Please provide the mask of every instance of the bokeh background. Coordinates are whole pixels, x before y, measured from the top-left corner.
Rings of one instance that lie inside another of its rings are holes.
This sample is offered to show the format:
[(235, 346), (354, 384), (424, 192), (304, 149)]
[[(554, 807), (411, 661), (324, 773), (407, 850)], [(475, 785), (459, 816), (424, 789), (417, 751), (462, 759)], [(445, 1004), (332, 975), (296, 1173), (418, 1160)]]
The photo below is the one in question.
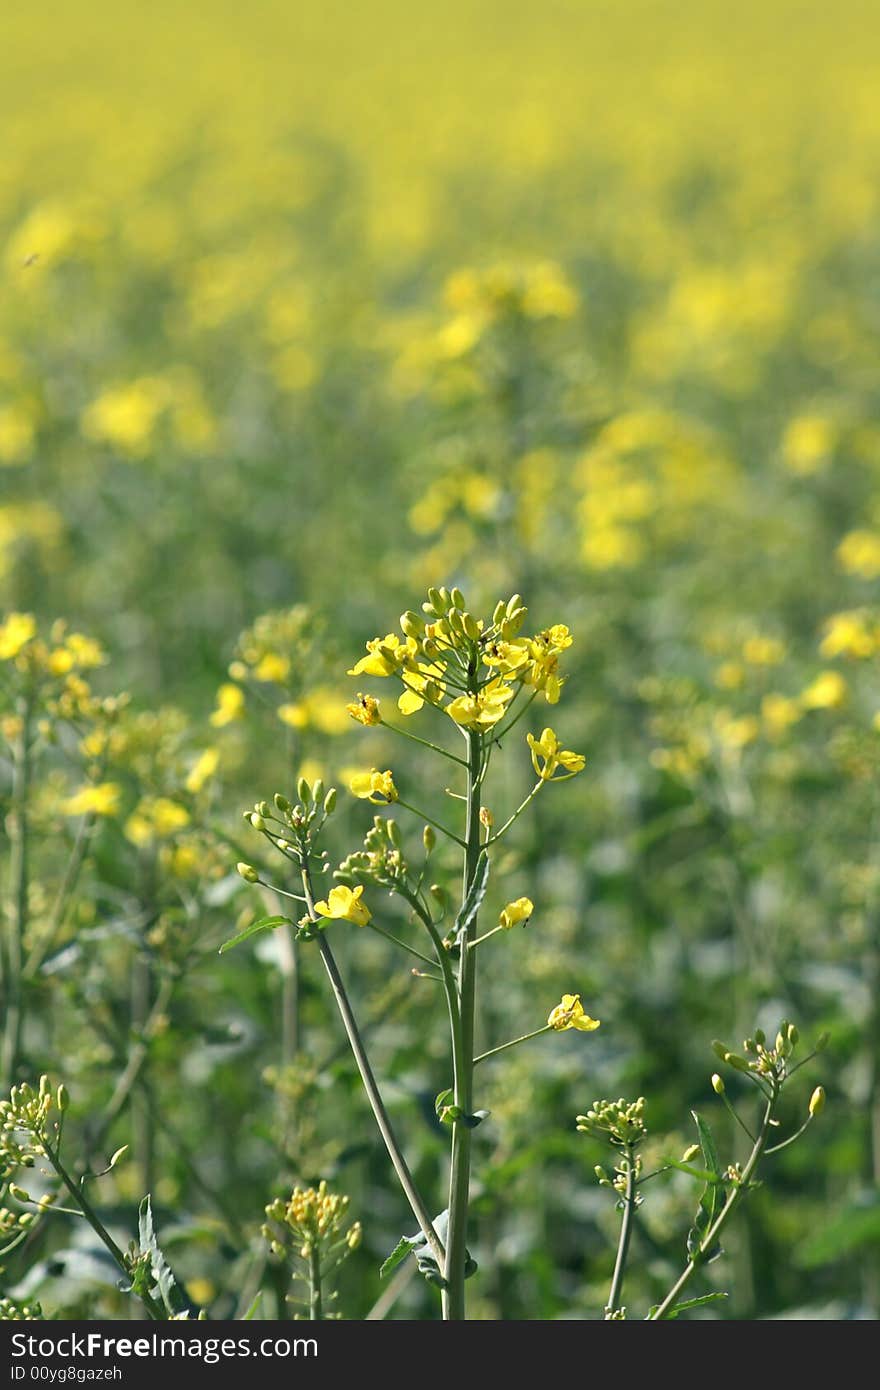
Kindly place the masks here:
[[(645, 1094), (658, 1157), (691, 1142), (690, 1107), (712, 1116), (732, 1156), (739, 1144), (709, 1088), (712, 1037), (734, 1040), (785, 1015), (833, 1042), (809, 1077), (829, 1090), (828, 1110), (755, 1196), (714, 1281), (733, 1295), (703, 1316), (876, 1317), (880, 1300), (880, 861), (878, 857), (880, 484), (880, 119), (876, 5), (575, 0), (283, 5), (281, 0), (44, 4), (5, 8), (0, 21), (0, 584), (5, 608), (68, 621), (100, 640), (110, 659), (93, 684), (133, 698), (72, 907), (58, 923), (50, 905), (80, 823), (68, 804), (85, 774), (70, 740), (46, 748), (37, 790), (23, 1073), (64, 1075), (84, 1145), (133, 1148), (100, 1191), (123, 1232), (146, 1189), (193, 1298), (226, 1317), (262, 1285), (262, 1316), (286, 1315), (279, 1272), (260, 1253), (262, 1206), (294, 1182), (324, 1177), (349, 1194), (366, 1236), (344, 1276), (340, 1310), (363, 1318), (382, 1294), (376, 1268), (412, 1220), (392, 1187), (315, 958), (280, 936), (218, 959), (216, 946), (261, 905), (230, 869), (249, 847), (239, 812), (307, 772), (345, 786), (352, 768), (387, 765), (445, 812), (443, 784), (385, 734), (351, 725), (345, 669), (433, 583), (460, 583), (475, 611), (519, 590), (537, 626), (565, 621), (576, 635), (555, 728), (589, 759), (583, 776), (546, 796), (510, 839), (492, 905), (527, 892), (539, 907), (529, 931), (502, 941), (486, 979), (485, 1045), (537, 1025), (564, 989), (579, 988), (602, 1031), (543, 1040), (491, 1065), (478, 1144), (475, 1316), (551, 1318), (602, 1315), (617, 1218), (591, 1172), (603, 1155), (573, 1124), (594, 1095)], [(339, 941), (406, 1146), (426, 1187), (439, 1193), (446, 1147), (431, 1102), (446, 1083), (441, 1004), (382, 943), (352, 931)], [(60, 1316), (122, 1316), (126, 1305), (88, 1238), (60, 1216), (9, 1263), (2, 1281)], [(682, 1251), (694, 1195), (681, 1174), (646, 1203), (627, 1300), (636, 1315), (662, 1291)], [(387, 1316), (429, 1316), (433, 1295), (418, 1279), (400, 1284)], [(511, 745), (495, 797), (503, 809), (528, 782), (528, 756)], [(347, 796), (334, 833), (338, 856), (357, 846), (370, 818)], [(144, 1046), (133, 1088), (114, 1100), (135, 1046)]]

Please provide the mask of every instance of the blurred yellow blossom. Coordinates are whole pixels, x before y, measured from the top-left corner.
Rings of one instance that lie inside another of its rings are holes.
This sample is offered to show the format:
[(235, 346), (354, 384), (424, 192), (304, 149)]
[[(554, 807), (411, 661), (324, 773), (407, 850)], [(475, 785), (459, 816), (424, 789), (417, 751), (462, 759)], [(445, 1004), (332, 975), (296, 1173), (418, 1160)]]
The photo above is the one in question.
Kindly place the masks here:
[(848, 687), (846, 681), (838, 672), (829, 670), (819, 674), (800, 695), (800, 705), (807, 710), (814, 710), (840, 707), (845, 701), (848, 694)]
[(245, 703), (245, 698), (241, 689), (236, 685), (229, 683), (224, 683), (218, 689), (216, 707), (210, 717), (210, 723), (215, 727), (223, 727), (242, 717)]
[(117, 783), (111, 782), (85, 785), (62, 804), (64, 813), (70, 816), (93, 815), (112, 817), (118, 814), (121, 798), (121, 789)]

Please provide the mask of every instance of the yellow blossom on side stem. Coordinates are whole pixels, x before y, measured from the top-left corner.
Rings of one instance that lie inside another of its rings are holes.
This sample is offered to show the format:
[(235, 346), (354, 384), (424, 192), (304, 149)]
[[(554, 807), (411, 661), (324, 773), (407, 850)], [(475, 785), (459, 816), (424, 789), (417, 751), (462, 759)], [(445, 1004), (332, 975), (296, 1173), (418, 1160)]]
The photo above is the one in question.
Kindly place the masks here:
[(371, 913), (368, 907), (362, 902), (363, 886), (358, 886), (352, 889), (344, 885), (339, 885), (330, 890), (327, 900), (323, 900), (315, 904), (315, 911), (324, 918), (347, 920), (359, 926), (367, 925), (371, 919)]
[(352, 777), (350, 784), (350, 789), (354, 795), (362, 799), (366, 799), (375, 804), (387, 804), (398, 800), (398, 793), (391, 771), (380, 772), (372, 768), (369, 772), (359, 773)]
[(418, 649), (418, 644), (414, 639), (408, 638), (403, 641), (395, 634), (391, 633), (382, 638), (375, 638), (367, 643), (367, 656), (363, 657), (348, 671), (349, 675), (365, 674), (378, 677), (386, 677), (396, 673), (413, 662)]
[[(542, 781), (561, 780), (574, 775), (584, 768), (586, 760), (584, 756), (561, 748), (556, 733), (550, 728), (545, 728), (538, 740), (531, 734), (527, 734), (527, 741), (531, 751), (532, 764), (536, 773)], [(554, 776), (558, 768), (564, 769), (558, 777)]]
[(564, 1031), (572, 1028), (581, 1031), (595, 1031), (600, 1025), (600, 1021), (593, 1018), (586, 1014), (580, 1000), (580, 995), (564, 994), (559, 1004), (555, 1006), (548, 1017), (548, 1027), (558, 1031)]
[(522, 897), (507, 904), (500, 914), (499, 925), (507, 930), (519, 924), (526, 925), (534, 912), (534, 905), (528, 897)]
[(446, 713), (458, 724), (464, 727), (484, 731), (490, 729), (503, 718), (507, 705), (515, 693), (513, 688), (503, 682), (500, 678), (496, 678), (475, 695), (462, 695), (453, 700), (446, 708)]
[(374, 697), (358, 693), (356, 701), (347, 704), (346, 709), (351, 718), (365, 726), (371, 726), (381, 724), (381, 719), (379, 708), (379, 703)]

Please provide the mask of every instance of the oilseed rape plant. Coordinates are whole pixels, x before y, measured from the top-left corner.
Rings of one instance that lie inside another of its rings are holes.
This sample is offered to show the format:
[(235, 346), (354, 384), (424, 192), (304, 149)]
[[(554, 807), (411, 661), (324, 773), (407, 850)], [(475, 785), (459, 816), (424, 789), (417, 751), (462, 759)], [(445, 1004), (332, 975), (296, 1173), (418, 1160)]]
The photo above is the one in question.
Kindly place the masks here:
[[(393, 1263), (418, 1247), (420, 1269), (440, 1287), (444, 1319), (465, 1317), (465, 1280), (476, 1268), (467, 1247), (473, 1132), (489, 1114), (476, 1106), (475, 1066), (505, 1050), (547, 1032), (571, 1029), (592, 1032), (600, 1023), (586, 1013), (579, 995), (568, 994), (550, 1010), (546, 1025), (476, 1055), (480, 952), (499, 932), (530, 922), (535, 905), (525, 896), (502, 907), (496, 927), (481, 933), (478, 924), (499, 843), (547, 783), (576, 775), (586, 765), (584, 756), (561, 749), (553, 729), (545, 729), (539, 741), (526, 736), (538, 781), (498, 828), (487, 803), (490, 768), (535, 699), (558, 704), (565, 680), (559, 665), (573, 639), (561, 623), (528, 637), (523, 633), (527, 610), (518, 595), (497, 603), (490, 618), (471, 615), (460, 589), (430, 588), (421, 614), (408, 610), (400, 620), (401, 633), (369, 640), (366, 654), (348, 671), (350, 676), (395, 680), (402, 688), (395, 705), (408, 724), (386, 724), (378, 698), (361, 692), (347, 707), (352, 719), (366, 727), (384, 726), (424, 747), (427, 756), (453, 765), (462, 790), (447, 789), (458, 812), (449, 825), (432, 818), (402, 797), (390, 769), (355, 775), (351, 793), (376, 805), (401, 807), (424, 824), (419, 862), (411, 865), (398, 821), (377, 815), (361, 850), (347, 856), (334, 873), (341, 882), (318, 901), (314, 875), (327, 869), (319, 835), (336, 805), (336, 791), (301, 779), (295, 806), (280, 793), (245, 817), (297, 870), (299, 892), (279, 891), (304, 903), (306, 912), (298, 921), (298, 939), (316, 941), (377, 1124), (420, 1231), (417, 1238), (397, 1248)], [(448, 1018), (451, 1085), (436, 1097), (436, 1116), (451, 1129), (448, 1204), (434, 1217), (417, 1187), (390, 1119), (326, 930), (334, 920), (371, 928), (430, 969), (422, 972), (443, 990)], [(424, 933), (429, 954), (381, 925), (363, 898), (367, 888), (388, 890), (405, 904), (410, 924)], [(454, 914), (449, 893), (439, 882), (426, 887), (435, 854), (445, 860), (438, 836), (460, 859), (461, 889)], [(459, 753), (409, 730), (410, 717), (430, 709), (441, 718), (440, 739), (453, 727), (463, 740)], [(254, 923), (226, 946), (287, 921), (277, 916)], [(245, 881), (263, 882), (249, 863), (236, 866)]]

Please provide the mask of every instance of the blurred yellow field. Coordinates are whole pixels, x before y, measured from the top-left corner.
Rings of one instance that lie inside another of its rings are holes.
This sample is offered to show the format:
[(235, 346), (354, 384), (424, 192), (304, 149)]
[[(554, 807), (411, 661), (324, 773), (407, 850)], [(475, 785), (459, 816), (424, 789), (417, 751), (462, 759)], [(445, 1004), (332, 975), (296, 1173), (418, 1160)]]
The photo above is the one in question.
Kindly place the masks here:
[[(39, 1076), (66, 1083), (83, 1166), (131, 1146), (101, 1182), (117, 1222), (150, 1192), (161, 1226), (174, 1225), (176, 1270), (193, 1312), (292, 1317), (284, 1274), (323, 1220), (344, 1254), (338, 1305), (346, 1318), (435, 1316), (445, 1212), (390, 1297), (377, 1269), (418, 1212), (389, 1186), (387, 1161), (329, 1003), (319, 943), (336, 942), (418, 1184), (446, 1184), (449, 1134), (475, 1130), (467, 1252), (454, 1190), (461, 1137), (452, 1140), (451, 1240), (460, 1284), (474, 1248), (469, 1315), (501, 1320), (665, 1313), (673, 1237), (709, 1238), (711, 1181), (694, 1218), (694, 1175), (665, 1161), (697, 1140), (697, 1175), (716, 1158), (687, 1112), (710, 1113), (738, 1184), (749, 1152), (727, 1104), (743, 1100), (743, 1076), (771, 1089), (805, 1040), (832, 1033), (785, 1133), (805, 1122), (731, 1240), (729, 1302), (699, 1303), (695, 1317), (875, 1318), (880, 1305), (880, 922), (876, 774), (880, 767), (880, 11), (863, 1), (453, 0), (442, 6), (49, 2), (0, 16), (0, 792), (9, 837), (3, 849), (3, 1084), (35, 1087), (16, 1103), (36, 1134), (51, 1109)], [(418, 888), (387, 909), (397, 937), (426, 910), (445, 952), (459, 950), (479, 850), (495, 847), (479, 932), (494, 935), (472, 1043), (493, 1057), (510, 1034), (562, 1033), (479, 1069), (481, 1125), (452, 1086), (440, 986), (450, 981), (396, 956), (377, 928), (395, 855), (427, 854)], [(62, 1217), (21, 1224), (15, 1193), (0, 1210), (8, 1316), (129, 1317), (114, 1271), (86, 1264)], [(611, 1271), (627, 1172), (595, 1179), (609, 1141), (635, 1174), (635, 1148), (668, 1177), (649, 1188), (625, 1296)], [(336, 874), (306, 893), (264, 876), (259, 809), (276, 807), (289, 866), (317, 821)], [(471, 808), (435, 859), (423, 826), (443, 827)], [(726, 1089), (708, 1077), (745, 1035)], [(720, 1293), (716, 1266), (699, 1271), (701, 1293)], [(438, 751), (457, 764), (429, 776), (424, 759)]]

